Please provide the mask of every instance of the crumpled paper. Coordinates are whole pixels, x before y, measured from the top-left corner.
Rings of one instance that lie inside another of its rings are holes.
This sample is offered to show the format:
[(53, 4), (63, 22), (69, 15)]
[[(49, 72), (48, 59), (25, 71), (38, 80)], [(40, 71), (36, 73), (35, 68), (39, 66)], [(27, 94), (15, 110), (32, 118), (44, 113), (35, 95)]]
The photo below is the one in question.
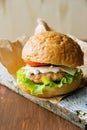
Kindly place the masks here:
[[(17, 40), (12, 42), (8, 40), (2, 40), (1, 38), (0, 43), (0, 61), (3, 66), (6, 67), (7, 71), (8, 69), (9, 75), (11, 75), (14, 79), (16, 83), (16, 73), (19, 68), (25, 65), (21, 57), (22, 49), (24, 45), (27, 41), (30, 38), (27, 36), (22, 36), (22, 37), (15, 39)], [(81, 67), (83, 71), (83, 80), (81, 84), (81, 87), (83, 87), (87, 81), (87, 43), (80, 40), (72, 36), (71, 37), (78, 42), (82, 49), (84, 53), (84, 66)], [(54, 29), (50, 29), (52, 28), (48, 26), (46, 22), (40, 19), (38, 21), (38, 25), (35, 29), (34, 35), (35, 34), (42, 31), (50, 31)], [(45, 101), (49, 101), (53, 103), (56, 103), (60, 101), (63, 97), (68, 96), (66, 95), (62, 96), (58, 96), (51, 98), (46, 98), (48, 99), (42, 98), (38, 98), (41, 100)]]

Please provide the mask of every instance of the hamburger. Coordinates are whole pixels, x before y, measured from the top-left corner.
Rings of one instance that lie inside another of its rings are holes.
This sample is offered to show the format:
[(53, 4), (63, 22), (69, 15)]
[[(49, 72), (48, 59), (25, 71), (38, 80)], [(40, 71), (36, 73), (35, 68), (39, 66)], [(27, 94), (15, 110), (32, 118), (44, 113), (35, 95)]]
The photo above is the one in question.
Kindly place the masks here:
[(60, 32), (51, 31), (47, 31), (45, 32), (40, 32), (30, 37), (26, 44), (24, 45), (22, 53), (22, 58), (24, 61), (26, 65), (21, 68), (17, 71), (17, 81), (19, 85), (20, 88), (27, 93), (38, 97), (42, 97), (47, 98), (62, 95), (69, 93), (75, 90), (79, 87), (82, 77), (82, 72), (80, 68), (79, 70), (79, 66), (83, 65), (83, 53), (78, 43), (68, 36), (64, 34), (58, 33)]

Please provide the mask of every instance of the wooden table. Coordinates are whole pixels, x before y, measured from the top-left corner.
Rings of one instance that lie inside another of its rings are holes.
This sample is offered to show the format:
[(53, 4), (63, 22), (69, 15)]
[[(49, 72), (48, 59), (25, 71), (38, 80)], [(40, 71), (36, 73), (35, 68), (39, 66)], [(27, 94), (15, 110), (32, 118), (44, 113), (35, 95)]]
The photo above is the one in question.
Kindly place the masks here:
[(15, 93), (10, 90), (7, 88), (1, 85), (0, 86), (0, 130), (82, 130), (79, 128), (67, 121), (52, 113), (36, 104)]

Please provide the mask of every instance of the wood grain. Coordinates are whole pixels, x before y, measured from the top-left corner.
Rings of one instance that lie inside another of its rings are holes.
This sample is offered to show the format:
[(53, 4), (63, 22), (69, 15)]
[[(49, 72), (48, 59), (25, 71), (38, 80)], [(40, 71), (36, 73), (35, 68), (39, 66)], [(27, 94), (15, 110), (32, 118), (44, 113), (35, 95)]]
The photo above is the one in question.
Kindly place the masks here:
[(30, 101), (26, 99), (21, 96), (18, 95), (7, 88), (1, 85), (0, 86), (0, 130), (81, 130), (81, 129), (75, 126), (69, 122), (50, 112), (43, 108), (42, 108), (36, 104), (35, 104)]

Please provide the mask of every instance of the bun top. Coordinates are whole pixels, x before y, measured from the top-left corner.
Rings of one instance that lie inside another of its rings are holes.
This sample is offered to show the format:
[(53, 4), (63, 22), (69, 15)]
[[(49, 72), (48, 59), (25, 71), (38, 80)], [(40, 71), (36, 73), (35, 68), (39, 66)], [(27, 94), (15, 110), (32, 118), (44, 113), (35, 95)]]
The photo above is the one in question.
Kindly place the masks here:
[(56, 32), (52, 31), (51, 31), (47, 31), (45, 32), (41, 32), (31, 37), (30, 38), (25, 45), (22, 52), (22, 57), (24, 60), (28, 59), (26, 60), (37, 62), (50, 64), (59, 65), (63, 65), (71, 67), (75, 67), (83, 65), (83, 53), (80, 47), (77, 42), (72, 39), (66, 35)]

